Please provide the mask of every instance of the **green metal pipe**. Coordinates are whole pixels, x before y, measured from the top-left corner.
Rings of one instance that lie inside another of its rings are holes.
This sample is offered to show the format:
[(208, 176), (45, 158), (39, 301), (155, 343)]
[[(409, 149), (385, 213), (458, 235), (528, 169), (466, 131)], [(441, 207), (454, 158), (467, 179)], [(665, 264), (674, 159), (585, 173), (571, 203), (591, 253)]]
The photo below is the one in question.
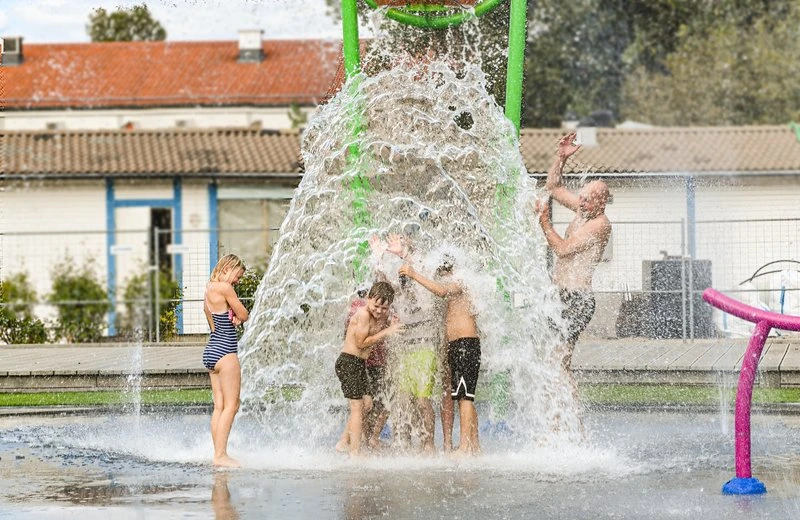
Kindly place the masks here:
[(343, 55), (346, 77), (349, 79), (356, 75), (360, 70), (360, 56), (357, 5), (357, 0), (342, 0), (343, 43)]
[(507, 66), (506, 97), (505, 102), (505, 115), (516, 127), (517, 135), (519, 135), (520, 129), (523, 76), (525, 47), (527, 36), (526, 32), (527, 10), (526, 0), (511, 0), (510, 9), (509, 34), (509, 48)]
[[(421, 28), (432, 29), (443, 29), (447, 27), (460, 24), (470, 19), (484, 15), (505, 0), (483, 0), (471, 10), (444, 16), (439, 16), (432, 14), (425, 14), (423, 15), (415, 14), (396, 8), (389, 8), (386, 13), (387, 17), (401, 23)], [(379, 7), (375, 0), (364, 0), (371, 8), (376, 9)]]
[[(343, 59), (348, 88), (353, 98), (350, 109), (353, 111), (351, 133), (356, 138), (362, 133), (363, 129), (360, 111), (361, 101), (361, 95), (358, 91), (361, 82), (359, 77), (360, 71), (360, 47), (358, 25), (357, 0), (342, 0), (343, 40)], [(358, 144), (351, 144), (348, 150), (347, 164), (353, 175), (346, 188), (352, 192), (353, 227), (354, 231), (369, 225), (371, 220), (368, 208), (368, 200), (372, 187), (368, 178), (362, 175), (360, 161), (362, 157), (362, 150)], [(360, 282), (364, 280), (368, 273), (368, 265), (366, 261), (369, 250), (367, 240), (362, 240), (357, 247), (356, 254), (352, 264), (352, 268), (355, 279)]]

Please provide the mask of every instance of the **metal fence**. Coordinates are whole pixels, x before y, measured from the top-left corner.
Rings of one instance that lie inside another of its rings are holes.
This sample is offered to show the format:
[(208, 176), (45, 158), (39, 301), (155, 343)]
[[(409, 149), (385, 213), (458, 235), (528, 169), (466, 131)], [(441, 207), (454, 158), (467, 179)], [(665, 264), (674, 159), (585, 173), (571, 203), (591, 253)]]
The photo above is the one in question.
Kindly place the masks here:
[[(750, 326), (709, 308), (701, 299), (702, 290), (711, 286), (758, 307), (791, 314), (800, 314), (800, 219), (697, 221), (694, 233), (696, 247), (689, 247), (685, 221), (658, 221), (614, 222), (612, 235), (602, 262), (598, 265), (593, 279), (598, 311), (585, 334), (603, 337), (701, 338), (722, 335), (749, 335)], [(137, 333), (151, 341), (175, 340), (177, 336), (207, 333), (207, 326), (202, 308), (203, 294), (210, 272), (217, 259), (228, 252), (235, 252), (263, 271), (279, 232), (275, 228), (245, 229), (119, 230), (111, 234), (102, 231), (68, 232), (6, 233), (2, 235), (2, 273), (4, 282), (24, 274), (33, 293), (30, 307), (36, 316), (48, 323), (58, 322), (59, 309), (93, 302), (79, 299), (54, 298), (53, 285), (57, 270), (67, 268), (92, 274), (107, 298), (93, 303), (108, 304), (104, 335), (118, 338)], [(688, 254), (691, 249), (697, 250), (694, 259)]]

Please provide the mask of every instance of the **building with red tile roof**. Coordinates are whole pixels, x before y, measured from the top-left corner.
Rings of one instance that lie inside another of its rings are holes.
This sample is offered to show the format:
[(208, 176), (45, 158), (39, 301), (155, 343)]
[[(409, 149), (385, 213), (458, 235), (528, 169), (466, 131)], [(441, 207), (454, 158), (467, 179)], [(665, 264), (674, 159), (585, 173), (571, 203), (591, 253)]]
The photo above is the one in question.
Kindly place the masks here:
[[(221, 252), (240, 252), (252, 262), (267, 258), (302, 172), (299, 132), (288, 130), (290, 106), (301, 106), (307, 113), (330, 96), (343, 81), (339, 41), (265, 41), (245, 51), (235, 42), (142, 42), (50, 45), (25, 45), (20, 65), (0, 65), (0, 85), (4, 116), (0, 121), (0, 170), (5, 180), (0, 222), (4, 272), (28, 271), (41, 295), (49, 291), (49, 271), (69, 253), (101, 267), (112, 299), (121, 291), (127, 278), (154, 255), (161, 255), (185, 290), (178, 320), (186, 333), (206, 330), (198, 302), (209, 270)], [(669, 256), (710, 259), (715, 286), (728, 290), (771, 259), (800, 258), (800, 207), (796, 201), (800, 188), (800, 133), (795, 126), (779, 125), (699, 128), (580, 128), (583, 148), (565, 168), (572, 187), (592, 177), (605, 177), (614, 198), (607, 211), (614, 225), (608, 258), (598, 267), (594, 286), (618, 299), (598, 302), (616, 311), (621, 290), (641, 290), (645, 284), (642, 262)], [(528, 173), (541, 181), (552, 161), (562, 129), (522, 129), (519, 148)], [(564, 223), (572, 215), (556, 207), (554, 218)], [(169, 249), (158, 246), (157, 233), (166, 233)], [(754, 236), (766, 236), (769, 240), (752, 244)]]
[(239, 51), (236, 41), (212, 41), (172, 42), (168, 41), (49, 44), (24, 44), (24, 59), (20, 65), (2, 68), (6, 83), (3, 102), (6, 110), (32, 110), (61, 108), (84, 109), (137, 107), (254, 106), (315, 105), (324, 99), (336, 73), (341, 44), (335, 41), (315, 40), (267, 40), (262, 43), (263, 59), (259, 62), (243, 62), (238, 59)]
[(23, 53), (0, 67), (0, 75), (5, 86), (2, 100), (5, 117), (4, 128), (25, 130), (48, 129), (113, 129), (127, 125), (138, 128), (245, 126), (256, 122), (264, 128), (289, 128), (291, 124), (286, 114), (291, 106), (302, 107), (306, 114), (329, 96), (340, 66), (341, 42), (333, 40), (261, 40), (258, 30), (255, 47), (248, 49), (235, 41), (174, 42), (168, 41), (49, 44), (18, 44)]

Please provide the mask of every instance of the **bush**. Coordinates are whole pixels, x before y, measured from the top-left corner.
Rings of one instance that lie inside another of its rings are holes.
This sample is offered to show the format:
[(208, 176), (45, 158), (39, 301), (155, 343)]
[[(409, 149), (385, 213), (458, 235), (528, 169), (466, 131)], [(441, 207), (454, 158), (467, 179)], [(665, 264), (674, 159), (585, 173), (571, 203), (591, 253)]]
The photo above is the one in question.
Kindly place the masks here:
[(36, 344), (47, 343), (49, 339), (48, 331), (44, 323), (40, 320), (32, 317), (12, 318), (9, 319), (4, 315), (0, 317), (0, 339), (8, 344)]
[(44, 343), (48, 341), (48, 332), (44, 323), (33, 316), (32, 306), (37, 301), (37, 296), (29, 281), (26, 273), (19, 273), (0, 281), (0, 333), (0, 340), (8, 344), (21, 344)]
[(141, 300), (149, 302), (148, 315), (159, 315), (158, 322), (160, 340), (171, 339), (177, 334), (177, 317), (176, 310), (182, 295), (182, 291), (177, 282), (172, 278), (169, 272), (159, 271), (158, 276), (160, 313), (155, 310), (155, 298), (151, 297), (149, 290), (155, 290), (155, 281), (151, 271), (146, 271), (129, 279), (126, 285), (124, 295), (126, 310), (126, 320), (123, 326), (131, 331), (136, 326), (135, 317), (137, 309), (142, 307)]
[(254, 305), (254, 297), (258, 287), (265, 273), (265, 268), (262, 266), (253, 266), (248, 268), (240, 279), (236, 287), (236, 292), (238, 297), (248, 311), (251, 312)]
[[(236, 286), (236, 290), (237, 296), (248, 311), (248, 313), (252, 312), (254, 304), (254, 297), (258, 287), (265, 273), (265, 267), (258, 265), (248, 268), (240, 279)], [(237, 336), (241, 337), (243, 333), (243, 327), (237, 327)]]
[(105, 314), (111, 309), (106, 291), (92, 270), (92, 261), (81, 267), (75, 266), (72, 258), (68, 257), (61, 263), (56, 265), (52, 273), (53, 282), (51, 299), (58, 307), (58, 321), (54, 331), (57, 338), (62, 338), (69, 342), (94, 342), (101, 338), (106, 327)]

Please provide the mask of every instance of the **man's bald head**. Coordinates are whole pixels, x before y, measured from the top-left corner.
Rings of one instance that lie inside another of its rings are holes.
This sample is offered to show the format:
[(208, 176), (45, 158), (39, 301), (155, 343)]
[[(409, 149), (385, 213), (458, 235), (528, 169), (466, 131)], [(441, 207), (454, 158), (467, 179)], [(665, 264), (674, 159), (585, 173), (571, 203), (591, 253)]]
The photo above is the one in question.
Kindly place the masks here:
[(595, 180), (585, 185), (578, 194), (579, 198), (579, 210), (586, 218), (594, 218), (604, 213), (605, 208), (610, 196), (610, 191), (606, 183), (600, 180)]

